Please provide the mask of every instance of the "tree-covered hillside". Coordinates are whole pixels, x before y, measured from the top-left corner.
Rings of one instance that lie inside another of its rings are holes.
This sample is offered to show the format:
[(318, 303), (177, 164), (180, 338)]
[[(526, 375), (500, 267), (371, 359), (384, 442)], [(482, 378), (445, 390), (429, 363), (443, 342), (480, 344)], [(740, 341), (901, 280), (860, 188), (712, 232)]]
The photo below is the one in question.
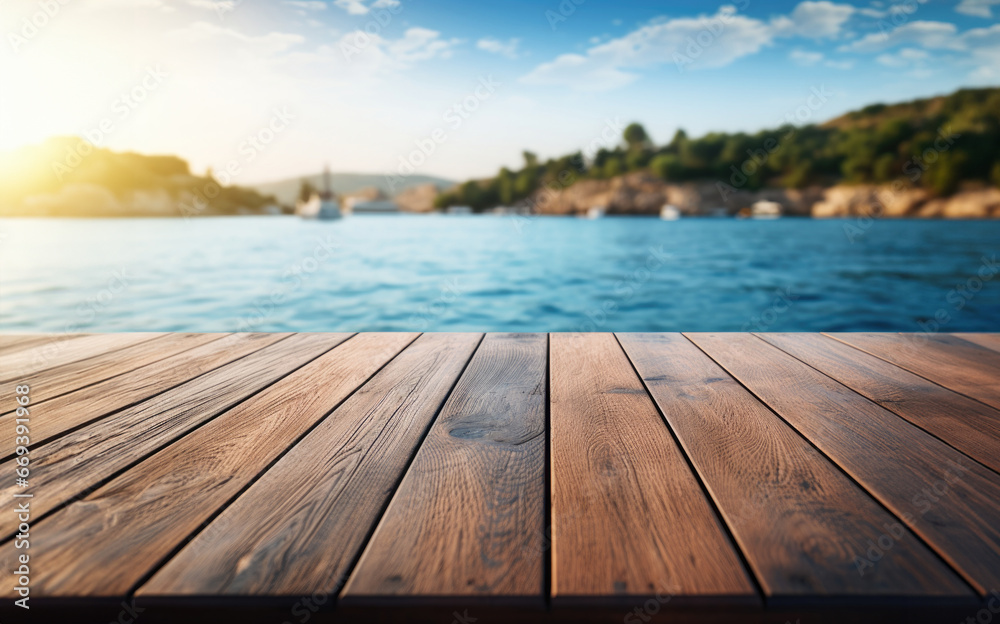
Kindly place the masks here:
[(516, 172), (503, 167), (493, 179), (469, 181), (438, 197), (438, 206), (467, 205), (477, 210), (523, 201), (543, 186), (554, 189), (566, 187), (581, 179), (608, 179), (628, 172), (646, 170), (671, 183), (711, 180), (742, 189), (754, 190), (764, 187), (801, 188), (814, 185), (885, 183), (899, 180), (943, 196), (954, 193), (962, 182), (971, 181), (1000, 186), (1000, 88), (963, 89), (949, 96), (922, 99), (894, 105), (875, 104), (820, 125), (785, 126), (752, 134), (711, 133), (699, 138), (690, 138), (680, 129), (668, 144), (656, 147), (638, 123), (626, 127), (621, 146), (600, 150), (587, 159), (580, 152), (541, 163), (533, 153), (524, 152), (524, 166)]
[(132, 153), (117, 153), (77, 138), (63, 137), (48, 140), (41, 145), (26, 147), (0, 157), (0, 214), (36, 216), (187, 216), (259, 213), (275, 204), (275, 199), (252, 190), (232, 185), (232, 174), (196, 176), (191, 174), (187, 161), (174, 156), (151, 156)]

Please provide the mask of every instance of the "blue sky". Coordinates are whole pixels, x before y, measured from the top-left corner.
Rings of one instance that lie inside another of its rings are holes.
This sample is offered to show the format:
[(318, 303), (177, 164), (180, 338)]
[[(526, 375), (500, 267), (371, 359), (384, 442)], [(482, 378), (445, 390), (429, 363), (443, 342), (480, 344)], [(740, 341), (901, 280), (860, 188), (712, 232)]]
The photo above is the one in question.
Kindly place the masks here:
[[(492, 175), (499, 166), (518, 166), (523, 148), (549, 158), (602, 142), (622, 123), (641, 121), (657, 142), (666, 142), (680, 126), (690, 134), (770, 128), (790, 118), (813, 124), (876, 101), (890, 102), (950, 92), (962, 86), (1000, 85), (1000, 0), (865, 2), (739, 0), (731, 3), (681, 1), (665, 3), (590, 0), (508, 1), (498, 3), (416, 0), (76, 0), (41, 20), (37, 3), (17, 2), (0, 6), (0, 30), (7, 40), (1, 56), (10, 87), (0, 99), (5, 149), (59, 134), (91, 134), (109, 148), (182, 155), (198, 170), (239, 161), (238, 185), (315, 171), (327, 162), (337, 171), (430, 173), (455, 178)], [(150, 88), (141, 87), (149, 71), (167, 76)], [(143, 98), (122, 108), (120, 98), (134, 91)], [(256, 137), (258, 149), (247, 149), (247, 140)], [(110, 131), (93, 130), (110, 119)]]

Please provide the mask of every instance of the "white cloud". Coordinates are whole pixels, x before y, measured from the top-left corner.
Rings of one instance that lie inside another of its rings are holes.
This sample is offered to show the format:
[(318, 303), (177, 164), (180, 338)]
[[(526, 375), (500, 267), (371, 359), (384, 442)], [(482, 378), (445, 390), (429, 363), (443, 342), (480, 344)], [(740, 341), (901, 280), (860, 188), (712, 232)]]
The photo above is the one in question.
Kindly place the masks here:
[(620, 70), (613, 66), (594, 62), (592, 59), (578, 54), (564, 54), (550, 62), (541, 64), (528, 74), (521, 78), (521, 83), (539, 85), (566, 86), (581, 91), (603, 91), (622, 87), (634, 81), (638, 76)]
[[(155, 9), (167, 13), (174, 12), (175, 8), (166, 3), (164, 0), (83, 0), (76, 5), (85, 12), (110, 12), (122, 9)], [(203, 0), (207, 2), (211, 0)]]
[(519, 55), (518, 53), (519, 39), (513, 38), (505, 42), (496, 39), (488, 38), (484, 38), (477, 41), (477, 48), (485, 51), (504, 56), (511, 59), (516, 59)]
[(411, 27), (405, 31), (403, 38), (389, 43), (387, 49), (392, 58), (401, 63), (407, 64), (417, 61), (426, 60), (437, 57), (448, 58), (452, 55), (453, 47), (461, 41), (457, 39), (444, 40), (440, 38), (440, 33), (429, 29), (417, 27)]
[(789, 16), (775, 19), (773, 23), (779, 35), (795, 35), (817, 39), (826, 38), (835, 38), (840, 34), (842, 26), (855, 12), (855, 7), (847, 4), (837, 4), (826, 0), (814, 1), (807, 0), (798, 4)]
[(324, 2), (317, 0), (283, 0), (283, 4), (296, 8), (309, 11), (318, 11), (326, 9), (326, 5)]
[(187, 5), (197, 8), (216, 12), (217, 13), (225, 13), (233, 11), (237, 4), (237, 0), (187, 0)]
[(852, 69), (854, 65), (853, 61), (847, 60), (838, 61), (832, 60), (828, 60), (823, 64), (827, 67), (834, 68), (832, 69), (847, 70)]
[(872, 8), (859, 8), (858, 13), (865, 16), (874, 18), (879, 19), (887, 16), (887, 12), (883, 10)]
[(449, 58), (452, 54), (455, 46), (462, 42), (459, 38), (445, 39), (441, 37), (439, 32), (421, 27), (411, 27), (398, 39), (389, 39), (376, 34), (370, 35), (361, 29), (344, 34), (334, 46), (322, 46), (314, 52), (297, 55), (294, 59), (299, 62), (317, 62), (338, 65), (338, 71), (345, 71), (349, 67), (371, 77), (388, 72), (402, 70), (418, 62), (438, 58)]
[(968, 47), (973, 59), (980, 65), (971, 75), (976, 78), (995, 81), (1000, 79), (1000, 24), (994, 24), (992, 27), (973, 29), (963, 34), (962, 39), (963, 44)]
[(360, 0), (334, 0), (335, 5), (343, 9), (348, 13), (354, 15), (363, 15), (368, 13), (370, 9)]
[(588, 53), (590, 57), (604, 60), (620, 66), (637, 67), (675, 62), (684, 64), (688, 68), (720, 67), (726, 65), (743, 56), (757, 52), (773, 39), (771, 29), (764, 22), (737, 14), (734, 8), (723, 6), (713, 17), (681, 18), (649, 24), (623, 36), (590, 49)]
[(961, 46), (956, 37), (957, 27), (952, 23), (929, 21), (914, 21), (900, 26), (888, 32), (871, 33), (851, 43), (841, 47), (841, 51), (868, 52), (874, 52), (884, 50), (899, 45), (910, 44), (932, 49), (960, 48)]
[[(655, 20), (622, 36), (591, 47), (583, 54), (565, 54), (538, 66), (520, 80), (525, 83), (566, 86), (583, 91), (609, 90), (626, 85), (638, 78), (637, 69), (672, 63), (682, 70), (724, 67), (742, 57), (756, 53), (779, 37), (835, 38), (841, 34), (843, 26), (855, 11), (853, 6), (822, 0), (805, 0), (795, 7), (790, 15), (777, 17), (767, 22), (739, 14), (734, 6), (724, 5), (713, 15)], [(792, 60), (808, 62), (807, 57)]]
[(172, 31), (170, 35), (192, 43), (227, 39), (231, 42), (237, 42), (262, 54), (267, 55), (285, 51), (297, 44), (304, 42), (305, 38), (300, 34), (273, 32), (260, 36), (247, 35), (232, 29), (226, 28), (207, 22), (200, 21), (186, 27)]
[(824, 56), (822, 53), (799, 50), (793, 50), (789, 55), (789, 59), (801, 66), (811, 66), (816, 64), (823, 60)]
[(736, 14), (734, 6), (723, 6), (715, 15), (656, 21), (641, 27), (623, 36), (590, 48), (585, 55), (575, 54), (564, 54), (549, 62), (541, 64), (520, 80), (524, 83), (568, 86), (581, 91), (601, 91), (621, 87), (635, 80), (639, 75), (625, 70), (675, 62), (683, 70), (724, 66), (745, 55), (755, 53), (772, 40), (772, 29), (764, 22)]
[(925, 51), (913, 48), (905, 48), (894, 54), (888, 53), (882, 54), (876, 57), (876, 62), (888, 67), (895, 68), (907, 67), (925, 60), (931, 56)]
[[(925, 65), (933, 60), (930, 50), (946, 51), (958, 54), (950, 62), (954, 65), (974, 66), (971, 76), (978, 79), (995, 80), (1000, 78), (1000, 44), (1000, 23), (990, 27), (971, 29), (960, 33), (954, 24), (942, 22), (919, 21), (905, 24), (886, 34), (873, 33), (839, 49), (846, 51), (861, 52), (885, 52), (876, 57), (875, 61), (887, 67), (900, 68), (909, 67), (914, 69), (909, 74), (916, 77), (926, 77), (930, 71)], [(889, 53), (888, 49), (905, 46), (896, 53)]]
[(807, 51), (796, 49), (789, 54), (789, 59), (798, 65), (806, 67), (818, 66), (821, 62), (823, 66), (835, 69), (844, 70), (851, 69), (855, 63), (849, 60), (837, 60), (827, 59), (823, 53), (812, 51)]
[(991, 6), (1000, 4), (1000, 0), (962, 0), (956, 7), (956, 11), (963, 14), (973, 16), (987, 18), (993, 18)]
[(348, 13), (354, 15), (364, 15), (370, 12), (372, 8), (378, 9), (381, 8), (392, 8), (400, 5), (400, 0), (376, 0), (369, 5), (366, 0), (334, 0), (335, 5), (343, 9)]

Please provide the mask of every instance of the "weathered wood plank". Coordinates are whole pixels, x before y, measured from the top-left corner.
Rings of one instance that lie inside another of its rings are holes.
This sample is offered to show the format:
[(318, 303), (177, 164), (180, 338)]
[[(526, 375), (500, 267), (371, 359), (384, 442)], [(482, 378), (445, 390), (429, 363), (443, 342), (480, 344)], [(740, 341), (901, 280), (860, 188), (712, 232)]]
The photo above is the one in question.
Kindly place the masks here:
[[(27, 376), (15, 383), (28, 384), (31, 388), (32, 404), (36, 405), (42, 402), (166, 358), (220, 338), (226, 334), (203, 334), (180, 333), (165, 335), (114, 351), (71, 363)], [(4, 391), (10, 390), (14, 383), (4, 384)], [(9, 406), (11, 402), (5, 402), (4, 407)]]
[(46, 563), (32, 579), (32, 590), (41, 596), (123, 596), (229, 500), (234, 497), (299, 438), (418, 336), (403, 333), (363, 334), (345, 342), (150, 457), (80, 501), (73, 503), (37, 525), (33, 547), (43, 553)]
[(424, 334), (318, 425), (137, 591), (142, 595), (335, 595), (387, 502), (417, 446), (479, 342), (480, 334)]
[[(122, 408), (140, 402), (263, 348), (274, 342), (274, 335), (239, 333), (226, 336), (117, 376), (50, 400), (37, 407), (35, 412), (45, 415), (33, 419), (31, 425), (31, 441), (33, 446), (37, 446), (79, 426), (95, 421)], [(0, 437), (0, 457), (9, 457), (15, 452), (14, 439)], [(0, 427), (14, 422), (15, 413), (0, 417)]]
[(690, 601), (755, 603), (759, 598), (735, 550), (685, 460), (613, 335), (609, 334), (551, 334), (550, 342), (552, 502), (552, 593), (554, 604), (613, 602), (634, 603), (637, 597), (673, 595), (670, 607)]
[(955, 333), (950, 335), (959, 339), (976, 344), (982, 347), (990, 349), (994, 351), (1000, 352), (1000, 334), (996, 333)]
[(55, 340), (27, 349), (0, 356), (0, 382), (15, 382), (28, 375), (60, 366), (68, 363), (124, 348), (128, 346), (152, 339), (162, 335), (158, 333), (123, 333), (92, 335)]
[(823, 335), (795, 333), (791, 334), (759, 334), (760, 338), (790, 354), (944, 441), (996, 471), (1000, 471), (1000, 411), (942, 387), (886, 361)]
[(57, 342), (90, 335), (91, 334), (66, 334), (50, 333), (48, 334), (0, 334), (0, 355), (8, 355), (15, 352), (35, 347), (52, 342)]
[(937, 335), (932, 339), (922, 334), (910, 334), (832, 333), (827, 335), (908, 370), (945, 387), (1000, 409), (1000, 353), (973, 344), (947, 335)]
[[(766, 342), (748, 334), (686, 334), (706, 353), (841, 467), (904, 522), (971, 584), (981, 595), (1000, 584), (1000, 483), (995, 473), (969, 460), (964, 454)], [(895, 540), (887, 539), (890, 549), (875, 550), (868, 560), (875, 566), (895, 554)], [(872, 535), (875, 544), (881, 535)]]
[[(275, 343), (230, 364), (50, 442), (32, 451), (30, 487), (46, 494), (31, 500), (35, 518), (72, 499), (86, 494), (91, 488), (144, 458), (232, 406), (310, 361), (343, 341), (343, 334), (301, 335), (275, 334), (269, 336)], [(0, 516), (0, 536), (12, 535), (17, 525), (15, 514), (8, 518)], [(10, 497), (19, 490), (12, 485), (0, 488), (0, 497)], [(14, 464), (12, 460), (0, 466), (13, 474)]]
[[(907, 597), (911, 602), (923, 598), (956, 597), (972, 601), (973, 595), (967, 585), (893, 517), (797, 433), (749, 393), (714, 362), (680, 334), (621, 334), (617, 336), (718, 506), (771, 604), (783, 598), (867, 596)], [(856, 556), (868, 548), (868, 539), (891, 531), (897, 541), (892, 555), (861, 575)]]
[(547, 339), (545, 334), (488, 334), (434, 423), (343, 591), (342, 601), (386, 604), (386, 600), (436, 599), (447, 606), (459, 598), (477, 598), (508, 604), (518, 603), (542, 607), (545, 601), (544, 554), (539, 541), (545, 530), (546, 412)]

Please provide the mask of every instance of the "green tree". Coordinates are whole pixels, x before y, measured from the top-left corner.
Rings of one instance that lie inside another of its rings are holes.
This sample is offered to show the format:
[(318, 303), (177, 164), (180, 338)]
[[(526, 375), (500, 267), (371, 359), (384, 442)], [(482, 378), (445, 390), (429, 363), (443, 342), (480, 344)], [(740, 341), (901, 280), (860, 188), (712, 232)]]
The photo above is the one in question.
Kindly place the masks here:
[(497, 191), (500, 203), (507, 206), (513, 204), (516, 200), (515, 195), (514, 174), (504, 166), (500, 171), (497, 177)]
[(649, 163), (651, 158), (651, 154), (648, 150), (643, 149), (639, 150), (633, 150), (628, 153), (625, 159), (626, 169), (629, 171), (635, 171), (645, 168)]
[(890, 154), (882, 154), (875, 160), (873, 176), (874, 181), (879, 182), (887, 182), (892, 180), (899, 172), (896, 167), (896, 159), (894, 155)]
[(934, 192), (941, 196), (951, 195), (958, 190), (959, 185), (963, 178), (963, 169), (967, 160), (963, 154), (952, 152), (943, 152), (937, 162), (931, 165), (926, 174), (929, 185)]
[(623, 173), (624, 169), (623, 163), (621, 158), (617, 156), (613, 156), (605, 162), (602, 172), (602, 176), (607, 179), (610, 179)]
[(630, 151), (644, 149), (649, 145), (650, 141), (649, 135), (641, 124), (637, 123), (631, 123), (623, 130), (623, 138)]
[(534, 171), (526, 169), (518, 174), (514, 182), (514, 194), (517, 199), (522, 199), (527, 197), (533, 193), (536, 188), (536, 175)]
[(655, 175), (667, 181), (677, 181), (682, 179), (683, 171), (679, 157), (674, 154), (662, 154), (655, 157), (650, 164), (650, 168)]

